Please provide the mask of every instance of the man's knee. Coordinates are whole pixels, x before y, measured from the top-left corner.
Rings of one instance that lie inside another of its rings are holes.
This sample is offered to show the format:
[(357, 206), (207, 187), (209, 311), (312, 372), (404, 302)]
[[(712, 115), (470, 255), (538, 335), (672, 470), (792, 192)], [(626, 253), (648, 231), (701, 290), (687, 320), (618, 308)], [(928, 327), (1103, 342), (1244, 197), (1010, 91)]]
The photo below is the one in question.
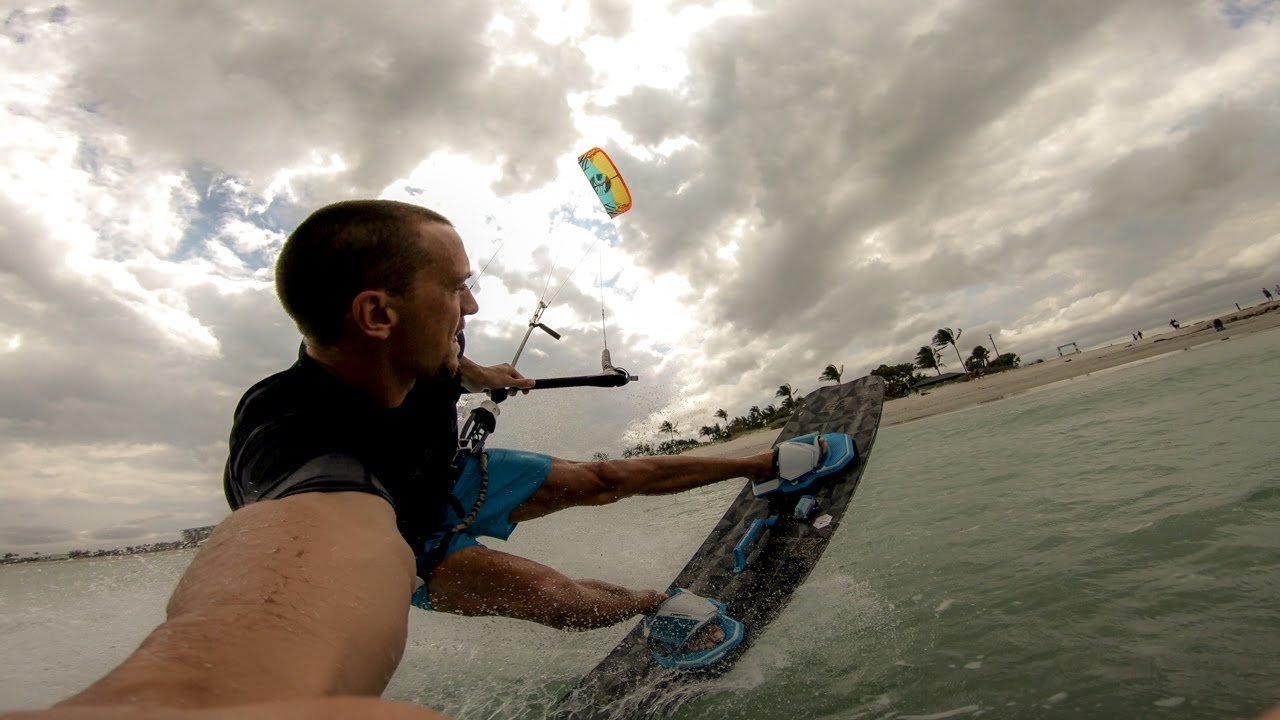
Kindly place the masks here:
[(581, 481), (582, 493), (582, 504), (599, 506), (615, 502), (630, 495), (631, 478), (634, 474), (623, 464), (618, 461), (601, 461), (581, 464), (577, 466), (584, 475)]

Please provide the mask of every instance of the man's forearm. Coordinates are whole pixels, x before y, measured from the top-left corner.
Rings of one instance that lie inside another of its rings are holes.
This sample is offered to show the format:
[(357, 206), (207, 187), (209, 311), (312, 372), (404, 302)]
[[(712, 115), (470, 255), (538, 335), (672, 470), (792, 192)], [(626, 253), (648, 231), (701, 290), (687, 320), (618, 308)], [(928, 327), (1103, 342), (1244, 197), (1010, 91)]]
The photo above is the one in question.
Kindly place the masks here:
[(465, 356), (459, 357), (459, 375), (463, 388), (469, 392), (478, 392), (488, 388), (483, 384), (485, 368), (476, 363)]
[(208, 706), (340, 694), (377, 695), (382, 691), (399, 661), (406, 640), (408, 604), (414, 582), (412, 554), (395, 531), (394, 514), (384, 499), (357, 493), (310, 493), (291, 498), (257, 503), (236, 512), (219, 526), (182, 578), (168, 605), (168, 617), (118, 669), (67, 702), (74, 705), (100, 705), (127, 702), (143, 705)]

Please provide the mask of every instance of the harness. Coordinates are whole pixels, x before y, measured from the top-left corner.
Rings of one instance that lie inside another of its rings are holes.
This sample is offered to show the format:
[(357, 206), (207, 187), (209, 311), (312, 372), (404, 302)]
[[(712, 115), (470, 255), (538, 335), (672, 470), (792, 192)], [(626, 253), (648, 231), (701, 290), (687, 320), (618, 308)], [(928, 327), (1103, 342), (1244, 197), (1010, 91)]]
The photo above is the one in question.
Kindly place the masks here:
[[(487, 438), (496, 428), (496, 418), (499, 413), (497, 405), (491, 401), (485, 401), (472, 409), (459, 435), (458, 446), (450, 466), (455, 477), (454, 486), (461, 478), (468, 461), (475, 461), (478, 465), (480, 480), (477, 498), (471, 509), (462, 520), (449, 529), (441, 540), (423, 559), (423, 564), (430, 568), (442, 561), (453, 536), (466, 530), (478, 516), (486, 499), (488, 479), (487, 461), (488, 457), (484, 447)], [(451, 489), (447, 500), (456, 513), (462, 517), (464, 509)]]

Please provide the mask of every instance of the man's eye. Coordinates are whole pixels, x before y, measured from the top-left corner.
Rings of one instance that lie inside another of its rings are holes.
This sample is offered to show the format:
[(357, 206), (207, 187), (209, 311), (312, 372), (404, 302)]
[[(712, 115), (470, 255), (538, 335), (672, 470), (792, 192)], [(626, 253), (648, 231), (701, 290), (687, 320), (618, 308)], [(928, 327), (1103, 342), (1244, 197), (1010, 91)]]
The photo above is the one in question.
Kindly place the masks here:
[(469, 277), (459, 288), (459, 292), (465, 291), (469, 291), (473, 293), (476, 293), (480, 291), (480, 279), (478, 275), (474, 275)]

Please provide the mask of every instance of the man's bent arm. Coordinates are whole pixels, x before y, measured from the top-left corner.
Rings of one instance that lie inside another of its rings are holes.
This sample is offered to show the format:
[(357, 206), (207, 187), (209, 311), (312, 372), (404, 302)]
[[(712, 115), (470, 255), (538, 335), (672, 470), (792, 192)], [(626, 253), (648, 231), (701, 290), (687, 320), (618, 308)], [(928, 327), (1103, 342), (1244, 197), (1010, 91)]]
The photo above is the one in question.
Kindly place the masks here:
[(235, 512), (219, 525), (183, 576), (168, 605), (167, 618), (123, 664), (82, 693), (66, 701), (65, 705), (133, 705), (212, 706), (339, 694), (378, 695), (384, 689), (400, 659), (406, 642), (409, 601), (415, 585), (413, 554), (397, 532), (393, 509), (384, 498), (360, 492), (310, 492), (282, 499), (257, 502)]

